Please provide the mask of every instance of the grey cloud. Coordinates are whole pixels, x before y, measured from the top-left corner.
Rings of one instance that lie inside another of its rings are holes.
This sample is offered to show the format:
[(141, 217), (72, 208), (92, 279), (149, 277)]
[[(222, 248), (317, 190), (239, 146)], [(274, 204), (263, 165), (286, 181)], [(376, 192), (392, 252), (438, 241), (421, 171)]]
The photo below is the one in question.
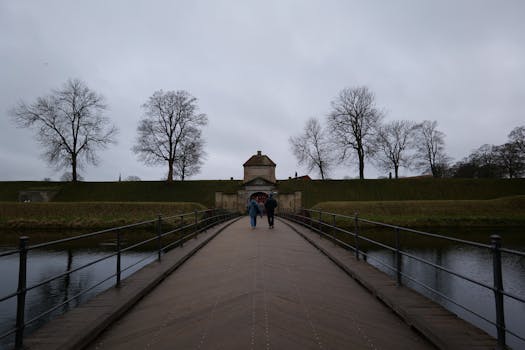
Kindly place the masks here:
[[(210, 122), (205, 131), (208, 157), (198, 178), (242, 177), (242, 163), (259, 148), (277, 163), (277, 177), (284, 178), (300, 171), (289, 149), (287, 137), (299, 133), (308, 117), (324, 118), (330, 109), (330, 102), (345, 86), (368, 85), (376, 94), (378, 105), (387, 111), (387, 119), (437, 120), (446, 134), (447, 150), (457, 160), (484, 143), (504, 143), (510, 129), (525, 122), (525, 26), (522, 21), (525, 5), (522, 1), (355, 1), (167, 1), (94, 1), (83, 2), (55, 1), (0, 2), (0, 134), (0, 157), (5, 165), (0, 172), (0, 180), (39, 179), (51, 175), (59, 177), (40, 160), (38, 146), (28, 131), (16, 129), (5, 113), (19, 99), (31, 101), (57, 87), (70, 77), (82, 78), (93, 89), (106, 95), (110, 108), (107, 113), (120, 128), (118, 145), (102, 153), (100, 167), (89, 167), (83, 173), (88, 180), (114, 180), (120, 173), (157, 181), (166, 171), (162, 168), (146, 168), (131, 152), (142, 103), (156, 90), (186, 90), (198, 98), (202, 112), (208, 114)], [(334, 176), (356, 175), (356, 167), (341, 167)], [(370, 178), (381, 174), (369, 166), (364, 174)]]

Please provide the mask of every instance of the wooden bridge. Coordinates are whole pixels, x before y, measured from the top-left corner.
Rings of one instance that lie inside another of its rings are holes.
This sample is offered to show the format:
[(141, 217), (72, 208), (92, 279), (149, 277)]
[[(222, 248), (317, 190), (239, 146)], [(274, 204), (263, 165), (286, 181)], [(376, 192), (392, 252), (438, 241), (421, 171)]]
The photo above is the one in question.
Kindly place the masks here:
[(279, 219), (272, 231), (263, 223), (251, 231), (247, 217), (221, 224), (163, 256), (162, 262), (152, 264), (122, 282), (121, 288), (113, 288), (44, 326), (25, 341), (25, 346), (30, 349), (84, 348), (95, 349), (391, 349), (428, 349), (435, 348), (462, 349), (487, 349), (496, 347), (495, 339), (418, 294), (396, 284), (384, 274), (363, 262), (355, 260), (352, 254), (301, 226)]

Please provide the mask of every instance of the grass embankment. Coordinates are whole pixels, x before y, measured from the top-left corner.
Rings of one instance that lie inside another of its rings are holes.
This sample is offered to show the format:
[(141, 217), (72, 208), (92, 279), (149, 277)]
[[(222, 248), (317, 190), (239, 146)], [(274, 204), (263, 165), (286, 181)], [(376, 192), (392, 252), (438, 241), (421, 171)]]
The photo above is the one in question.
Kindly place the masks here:
[(293, 180), (279, 181), (278, 186), (279, 193), (292, 193), (296, 191), (302, 191), (303, 207), (310, 208), (319, 203), (329, 201), (394, 201), (417, 200), (482, 200), (493, 199), (510, 196), (525, 195), (525, 179), (441, 179), (425, 178), (413, 179), (391, 180), (386, 179), (370, 180), (315, 180), (311, 181), (305, 180)]
[(176, 181), (169, 183), (162, 181), (138, 181), (106, 182), (81, 182), (77, 183), (53, 182), (0, 182), (0, 201), (6, 202), (11, 201), (18, 201), (18, 192), (24, 190), (55, 190), (59, 193), (53, 198), (53, 202), (196, 202), (212, 208), (215, 203), (215, 192), (235, 193), (241, 188), (242, 180), (203, 180), (201, 181)]
[(111, 202), (59, 203), (55, 202), (43, 203), (22, 203), (0, 202), (0, 228), (23, 229), (66, 229), (70, 228), (81, 229), (99, 229), (125, 225), (156, 218), (158, 214), (166, 216), (206, 209), (203, 205), (196, 203), (169, 203)]
[(375, 221), (410, 227), (431, 227), (444, 226), (467, 227), (507, 226), (525, 226), (525, 196), (514, 196), (489, 200), (422, 200), (390, 201), (335, 201), (318, 203), (312, 209), (352, 216), (357, 212), (360, 217)]
[[(278, 193), (292, 193), (302, 191), (303, 207), (308, 208), (325, 201), (372, 201), (419, 200), (480, 200), (519, 195), (525, 195), (525, 179), (443, 179), (421, 178), (422, 179), (374, 180), (282, 180), (277, 182)], [(195, 202), (211, 207), (215, 205), (215, 192), (235, 193), (242, 188), (242, 180), (191, 180), (190, 181), (167, 183), (163, 181), (111, 182), (80, 182), (75, 184), (60, 182), (0, 182), (0, 201), (18, 201), (18, 192), (24, 190), (44, 190), (59, 191), (52, 201), (61, 202)]]

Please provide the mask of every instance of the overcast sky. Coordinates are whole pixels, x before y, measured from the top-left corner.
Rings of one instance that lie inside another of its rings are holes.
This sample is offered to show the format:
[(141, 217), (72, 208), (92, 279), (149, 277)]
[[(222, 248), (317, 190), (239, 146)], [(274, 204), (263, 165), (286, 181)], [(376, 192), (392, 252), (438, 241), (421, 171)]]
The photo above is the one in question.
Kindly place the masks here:
[[(134, 175), (146, 180), (160, 180), (168, 171), (163, 167), (148, 167), (139, 162), (131, 150), (135, 140), (137, 123), (142, 113), (141, 106), (155, 90), (186, 90), (198, 99), (200, 111), (208, 115), (209, 123), (205, 130), (207, 158), (201, 172), (193, 179), (242, 179), (242, 164), (259, 149), (277, 163), (276, 176), (281, 179), (306, 172), (298, 167), (289, 147), (288, 138), (301, 132), (306, 120), (311, 117), (325, 119), (330, 110), (330, 103), (342, 88), (366, 85), (375, 93), (377, 105), (386, 112), (386, 119), (437, 120), (440, 130), (446, 134), (446, 151), (457, 161), (484, 143), (503, 144), (514, 127), (525, 124), (525, 0), (487, 1), (477, 0), (349, 1), (266, 0), (262, 1), (105, 1), (20, 1), (0, 0), (0, 180), (41, 180), (47, 176), (57, 180), (63, 172), (47, 166), (40, 156), (40, 147), (34, 140), (34, 131), (16, 128), (6, 113), (19, 100), (30, 102), (60, 86), (69, 78), (80, 78), (92, 89), (104, 95), (109, 105), (107, 114), (119, 129), (118, 144), (100, 153), (101, 162), (98, 167), (89, 166), (80, 173), (89, 181), (110, 181)], [(357, 166), (343, 165), (333, 174), (333, 178), (358, 175)], [(384, 174), (367, 165), (364, 177), (373, 178)]]

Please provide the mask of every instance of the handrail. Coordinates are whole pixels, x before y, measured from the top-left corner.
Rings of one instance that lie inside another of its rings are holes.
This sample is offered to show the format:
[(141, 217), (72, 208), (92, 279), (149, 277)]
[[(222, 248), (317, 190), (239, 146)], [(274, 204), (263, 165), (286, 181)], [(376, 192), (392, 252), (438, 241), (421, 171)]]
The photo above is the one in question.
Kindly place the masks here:
[[(29, 325), (45, 317), (54, 311), (112, 279), (116, 277), (116, 286), (120, 285), (121, 274), (156, 255), (160, 262), (162, 254), (175, 245), (182, 245), (185, 241), (215, 225), (235, 217), (240, 214), (220, 209), (209, 209), (176, 214), (164, 217), (160, 215), (155, 219), (140, 222), (106, 229), (57, 240), (27, 246), (28, 237), (20, 237), (19, 248), (0, 253), (0, 258), (16, 254), (20, 256), (19, 273), (19, 283), (16, 291), (0, 297), (0, 303), (16, 297), (17, 303), (16, 326), (0, 336), (0, 340), (15, 334), (15, 349), (23, 348), (24, 329)], [(88, 262), (82, 265), (50, 277), (29, 286), (26, 285), (26, 275), (27, 253), (34, 250), (51, 247), (60, 244), (102, 235), (116, 232), (116, 251)], [(56, 305), (27, 321), (24, 320), (25, 308), (25, 297), (27, 292), (106, 260), (117, 256), (116, 272), (91, 286), (83, 289), (73, 296)], [(124, 248), (121, 247), (121, 235), (128, 229), (154, 224), (152, 236)], [(158, 242), (157, 250), (143, 258), (125, 267), (121, 267), (121, 254), (154, 241)], [(173, 219), (181, 219), (174, 229), (162, 232), (162, 223)], [(175, 233), (181, 233), (175, 241), (162, 245), (162, 239)], [(188, 216), (192, 218), (190, 223), (185, 220)]]
[[(279, 215), (300, 224), (341, 245), (354, 251), (357, 260), (361, 254), (366, 257), (370, 256), (359, 248), (359, 241), (364, 241), (383, 248), (395, 253), (395, 266), (391, 266), (379, 259), (372, 259), (397, 275), (397, 284), (402, 285), (402, 279), (408, 280), (424, 288), (466, 311), (496, 327), (498, 335), (498, 347), (505, 348), (506, 344), (505, 333), (510, 334), (523, 341), (525, 339), (509, 329), (505, 327), (504, 308), (504, 296), (525, 304), (525, 298), (519, 296), (504, 290), (501, 275), (501, 253), (525, 257), (525, 252), (501, 247), (501, 238), (495, 235), (491, 236), (491, 244), (485, 244), (412, 229), (366, 219), (359, 217), (357, 213), (353, 216), (344, 215), (320, 210), (303, 209), (298, 212), (280, 211)], [(434, 238), (462, 244), (482, 249), (489, 249), (493, 254), (493, 263), (494, 286), (420, 257), (402, 250), (399, 243), (399, 232), (407, 232), (422, 236)], [(403, 256), (474, 284), (494, 293), (496, 309), (496, 321), (490, 320), (464, 305), (419, 281), (414, 277), (402, 272), (401, 258)], [(369, 224), (395, 230), (396, 247), (389, 245), (364, 236), (359, 231), (359, 223)], [(350, 220), (349, 224), (354, 223), (354, 231), (338, 226), (336, 218)], [(338, 232), (354, 239), (354, 244), (337, 238), (333, 232)], [(323, 221), (323, 216), (332, 218), (333, 224)], [(332, 234), (322, 231), (330, 228)]]
[(157, 220), (151, 220), (128, 225), (112, 228), (107, 229), (94, 232), (66, 238), (43, 243), (30, 246), (27, 247), (27, 250), (31, 250), (48, 247), (54, 245), (82, 239), (100, 235), (106, 233), (129, 228), (136, 227), (146, 224), (154, 223)]

